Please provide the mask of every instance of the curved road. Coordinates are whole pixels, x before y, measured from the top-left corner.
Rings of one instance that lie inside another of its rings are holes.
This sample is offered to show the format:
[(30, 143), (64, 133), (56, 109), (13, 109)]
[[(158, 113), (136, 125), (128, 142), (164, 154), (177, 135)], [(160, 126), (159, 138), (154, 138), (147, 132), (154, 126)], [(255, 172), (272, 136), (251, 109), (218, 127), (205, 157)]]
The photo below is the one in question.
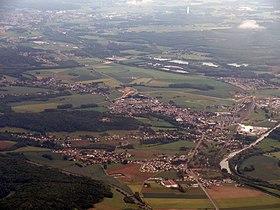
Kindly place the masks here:
[(226, 169), (230, 175), (231, 173), (232, 175), (232, 170), (231, 172), (229, 165), (229, 160), (231, 159), (238, 154), (256, 145), (267, 137), (268, 137), (271, 132), (280, 127), (280, 124), (278, 124), (267, 132), (260, 136), (256, 141), (245, 147), (239, 150), (235, 151), (231, 153), (225, 158), (220, 162), (220, 165), (221, 169)]

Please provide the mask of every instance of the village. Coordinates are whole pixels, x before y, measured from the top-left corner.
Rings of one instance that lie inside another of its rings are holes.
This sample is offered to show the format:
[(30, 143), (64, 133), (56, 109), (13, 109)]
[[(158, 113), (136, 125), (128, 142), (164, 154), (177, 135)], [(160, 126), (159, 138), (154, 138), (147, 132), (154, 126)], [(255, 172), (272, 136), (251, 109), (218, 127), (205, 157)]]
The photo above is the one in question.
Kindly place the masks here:
[[(69, 136), (64, 138), (53, 136), (55, 135), (21, 134), (13, 134), (14, 137), (28, 141), (39, 143), (43, 147), (47, 145), (51, 141), (51, 146), (54, 152), (63, 156), (68, 160), (80, 162), (84, 165), (100, 164), (106, 167), (111, 164), (135, 164), (140, 166), (140, 173), (157, 173), (163, 171), (175, 170), (184, 174), (189, 174), (189, 170), (193, 168), (208, 167), (214, 167), (219, 156), (213, 159), (207, 153), (209, 145), (215, 144), (218, 150), (225, 152), (220, 154), (220, 159), (226, 152), (243, 148), (246, 143), (244, 143), (232, 137), (232, 133), (228, 130), (223, 128), (232, 125), (233, 121), (237, 126), (236, 132), (242, 135), (248, 136), (260, 136), (269, 128), (244, 125), (240, 123), (242, 118), (239, 117), (240, 113), (244, 113), (249, 114), (253, 107), (249, 99), (245, 99), (242, 103), (238, 104), (227, 112), (218, 113), (211, 113), (197, 112), (161, 102), (155, 99), (136, 94), (132, 91), (129, 95), (125, 91), (122, 97), (116, 100), (109, 106), (112, 113), (124, 114), (131, 117), (142, 116), (153, 114), (170, 120), (184, 130), (184, 132), (172, 131), (153, 131), (148, 129), (125, 135), (106, 135), (102, 137), (92, 137), (88, 136), (81, 138), (73, 138)], [(184, 154), (180, 153), (174, 155), (158, 154), (151, 158), (141, 159), (136, 159), (132, 153), (135, 142), (142, 144), (162, 144), (180, 141), (191, 141), (197, 145)], [(201, 179), (200, 181), (204, 187), (208, 187), (212, 185), (219, 185), (221, 180), (209, 180)], [(273, 99), (271, 104), (268, 100), (258, 101), (264, 107), (271, 105), (278, 106), (277, 100)], [(176, 180), (170, 180), (166, 181), (162, 180), (162, 185), (167, 187), (176, 185)], [(112, 145), (106, 149), (95, 145), (101, 143), (106, 144)], [(76, 147), (83, 141), (87, 142), (86, 147)], [(51, 83), (52, 87), (56, 83)]]

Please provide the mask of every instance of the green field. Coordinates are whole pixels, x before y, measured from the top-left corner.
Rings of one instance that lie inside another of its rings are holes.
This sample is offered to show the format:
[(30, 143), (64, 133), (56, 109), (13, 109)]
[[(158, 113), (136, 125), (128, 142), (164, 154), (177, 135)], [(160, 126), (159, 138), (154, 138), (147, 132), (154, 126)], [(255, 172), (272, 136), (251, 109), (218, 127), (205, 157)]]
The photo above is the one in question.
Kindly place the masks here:
[(266, 89), (264, 90), (259, 90), (256, 92), (254, 93), (258, 96), (269, 96), (280, 97), (280, 93), (279, 89)]
[(182, 147), (192, 148), (196, 145), (191, 141), (178, 141), (171, 143), (167, 144), (163, 144), (148, 146), (142, 146), (146, 149), (153, 150), (170, 151), (180, 151), (181, 146)]
[(200, 209), (205, 209), (207, 208), (209, 210), (214, 208), (208, 199), (178, 199), (158, 198), (148, 198), (144, 200), (154, 208), (157, 209)]
[(153, 117), (146, 118), (142, 117), (137, 117), (136, 119), (145, 124), (149, 125), (155, 129), (175, 129), (175, 126), (168, 122), (162, 119), (157, 118)]
[(128, 204), (124, 202), (124, 196), (120, 193), (115, 190), (113, 190), (113, 198), (106, 198), (101, 202), (97, 204), (94, 206), (94, 210), (122, 210), (126, 209), (133, 210), (138, 210), (138, 209), (137, 205), (133, 204)]
[(17, 104), (19, 105), (13, 105), (12, 110), (16, 112), (41, 112), (45, 110), (46, 109), (56, 109), (58, 105), (61, 105), (58, 103), (49, 103), (47, 102), (43, 103), (33, 102), (35, 103), (29, 102), (25, 103), (25, 102), (21, 103)]
[(222, 91), (221, 90), (218, 94), (215, 89), (214, 91), (211, 90), (206, 92), (195, 90), (188, 89), (184, 89), (161, 87), (157, 88), (153, 87), (146, 87), (140, 86), (136, 88), (139, 90), (139, 91), (152, 97), (155, 97), (167, 103), (171, 101), (175, 102), (178, 105), (182, 107), (186, 107), (198, 110), (204, 109), (209, 106), (214, 105), (230, 105), (234, 102), (232, 100), (227, 98), (227, 97), (231, 97), (229, 96), (223, 95), (227, 93), (222, 93)]
[(48, 89), (40, 88), (27, 87), (21, 86), (11, 86), (7, 87), (1, 87), (0, 90), (0, 94), (8, 94), (6, 93), (13, 94), (29, 94), (42, 93), (42, 92), (44, 93), (49, 91)]
[[(58, 97), (56, 98), (52, 98), (47, 101), (43, 102), (37, 101), (32, 101), (17, 103), (13, 103), (12, 106), (14, 111), (17, 112), (41, 112), (45, 110), (46, 109), (53, 109), (57, 107), (58, 105), (67, 104), (72, 104), (74, 108), (79, 108), (81, 105), (86, 104), (91, 104), (93, 103), (99, 105), (100, 107), (95, 108), (91, 108), (94, 110), (105, 111), (107, 110), (104, 106), (108, 104), (108, 100), (107, 102), (105, 96), (89, 94), (74, 94), (74, 95)], [(112, 100), (119, 96), (117, 92), (112, 92), (109, 96)]]
[(275, 148), (280, 148), (279, 142), (280, 141), (269, 138), (267, 138), (261, 142), (257, 145), (257, 147), (266, 152), (267, 150), (267, 152), (273, 150)]
[(280, 168), (278, 164), (279, 163), (279, 159), (263, 155), (259, 155), (261, 156), (256, 156), (250, 157), (243, 162), (239, 168), (244, 169), (244, 167), (250, 167), (252, 164), (254, 167), (256, 169), (250, 172), (243, 172), (248, 176), (265, 180), (272, 183), (279, 184), (280, 182)]
[(179, 183), (185, 188), (185, 192), (181, 192), (177, 189), (166, 188), (159, 183), (152, 181), (150, 181), (146, 183), (148, 183), (148, 187), (144, 187), (142, 190), (142, 195), (143, 193), (144, 198), (164, 198), (171, 199), (169, 198), (176, 199), (207, 199), (207, 197), (203, 190), (201, 188), (197, 187), (188, 187), (184, 185), (186, 184)]
[(157, 176), (154, 177), (160, 177), (166, 179), (175, 179), (175, 180), (179, 178), (177, 171), (173, 170), (169, 170), (171, 171), (163, 171), (155, 175)]
[(99, 73), (91, 69), (82, 67), (78, 67), (80, 68), (76, 68), (56, 69), (50, 69), (38, 70), (30, 71), (26, 72), (26, 74), (30, 74), (34, 76), (39, 77), (45, 78), (48, 77), (52, 77), (58, 80), (62, 80), (68, 82), (73, 81), (71, 82), (80, 81), (84, 81), (101, 79), (104, 77)]
[(274, 209), (275, 207), (275, 210), (280, 208), (280, 199), (270, 196), (260, 196), (258, 197), (248, 197), (240, 198), (220, 199), (216, 199), (216, 201), (221, 209), (226, 209), (230, 210), (234, 209), (239, 210), (265, 210), (270, 208)]
[(278, 120), (279, 116), (275, 114), (273, 117), (272, 117), (263, 110), (261, 109), (256, 109), (258, 110), (254, 110), (248, 117), (249, 118), (242, 123), (255, 126), (267, 127), (271, 127), (276, 124), (272, 122), (269, 122), (269, 119), (273, 119)]

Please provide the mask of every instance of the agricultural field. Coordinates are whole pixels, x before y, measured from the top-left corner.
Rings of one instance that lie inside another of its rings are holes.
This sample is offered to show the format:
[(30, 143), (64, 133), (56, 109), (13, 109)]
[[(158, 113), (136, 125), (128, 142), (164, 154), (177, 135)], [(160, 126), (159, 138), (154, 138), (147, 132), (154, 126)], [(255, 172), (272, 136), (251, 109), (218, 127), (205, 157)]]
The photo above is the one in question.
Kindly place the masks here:
[(178, 172), (174, 170), (169, 170), (171, 171), (165, 171), (157, 173), (154, 177), (160, 177), (164, 179), (172, 179), (176, 180), (180, 178), (178, 175)]
[(103, 78), (103, 76), (97, 72), (89, 68), (79, 67), (81, 68), (58, 69), (51, 69), (39, 70), (29, 71), (24, 74), (29, 75), (30, 75), (34, 76), (38, 78), (46, 78), (51, 77), (64, 82), (90, 81), (98, 80)]
[[(83, 94), (85, 95), (77, 94), (72, 94), (74, 95), (67, 96), (63, 96), (55, 98), (52, 98), (48, 100), (43, 102), (41, 101), (32, 101), (16, 103), (10, 104), (12, 105), (12, 109), (16, 112), (41, 112), (45, 110), (46, 109), (53, 109), (57, 108), (58, 105), (68, 104), (72, 104), (74, 109), (75, 108), (80, 108), (81, 105), (90, 104), (94, 103), (95, 104), (99, 105), (101, 107), (90, 108), (94, 110), (104, 111), (108, 110), (104, 106), (108, 103), (105, 96), (103, 96), (95, 94)], [(115, 93), (111, 93), (112, 101), (119, 94)]]
[(228, 209), (245, 210), (262, 209), (260, 210), (267, 209), (278, 209), (280, 205), (280, 199), (277, 198), (266, 194), (251, 188), (243, 187), (239, 187), (232, 184), (226, 184), (222, 186), (212, 187), (207, 190), (210, 195), (215, 201), (221, 209)]
[(143, 123), (151, 126), (152, 128), (156, 130), (161, 129), (176, 129), (175, 126), (168, 122), (162, 119), (157, 118), (153, 117), (145, 118), (141, 117), (137, 117), (136, 119), (141, 122), (143, 122)]
[(178, 141), (174, 142), (165, 144), (159, 144), (139, 145), (135, 145), (135, 149), (129, 151), (133, 156), (134, 158), (139, 159), (145, 159), (155, 157), (156, 155), (163, 154), (173, 155), (176, 154), (185, 154), (195, 146), (195, 144), (191, 141)]
[(56, 109), (58, 105), (61, 105), (58, 103), (52, 103), (42, 102), (44, 103), (37, 102), (31, 103), (33, 102), (24, 103), (24, 102), (22, 103), (14, 104), (12, 108), (13, 111), (18, 112), (24, 113), (33, 112), (41, 112), (47, 109)]
[(14, 142), (12, 141), (6, 141), (0, 140), (0, 151), (4, 151), (10, 148), (17, 143)]
[(8, 87), (1, 87), (0, 90), (0, 94), (6, 94), (4, 93), (15, 94), (31, 94), (40, 93), (44, 93), (49, 91), (48, 89), (40, 88), (31, 87), (17, 86), (10, 86)]
[(169, 102), (172, 101), (179, 106), (193, 109), (198, 110), (206, 109), (208, 106), (223, 105), (227, 106), (233, 104), (232, 100), (226, 97), (230, 97), (225, 95), (223, 95), (228, 93), (230, 92), (221, 93), (223, 92), (218, 93), (214, 91), (210, 90), (206, 92), (201, 91), (197, 90), (185, 89), (174, 88), (162, 87), (148, 87), (138, 86), (140, 87), (136, 87), (140, 92), (148, 95), (152, 97), (155, 97), (165, 102)]
[(155, 198), (148, 198), (144, 200), (155, 209), (165, 210), (176, 209), (180, 209), (184, 210), (189, 209), (201, 209), (214, 210), (214, 209), (212, 205), (208, 199), (183, 199)]
[(146, 199), (157, 198), (176, 199), (207, 199), (207, 197), (203, 191), (200, 187), (186, 187), (184, 183), (178, 182), (179, 183), (185, 188), (185, 192), (181, 192), (177, 189), (166, 188), (159, 183), (152, 181), (147, 181), (145, 182), (147, 186), (148, 187), (144, 187), (142, 190), (143, 197)]
[(120, 165), (117, 167), (109, 168), (107, 171), (107, 173), (111, 176), (116, 177), (123, 181), (127, 183), (140, 184), (141, 184), (146, 180), (154, 175), (153, 173), (144, 173), (139, 170), (140, 169), (140, 165), (134, 164), (128, 164), (124, 165)]
[[(216, 97), (221, 98), (228, 98), (232, 95), (229, 94), (235, 89), (233, 87), (227, 84), (207, 77), (196, 75), (183, 75), (149, 69), (134, 67), (118, 64), (110, 64), (106, 65), (100, 65), (96, 67), (96, 71), (97, 71), (124, 84), (128, 84), (134, 81), (138, 81), (146, 83), (147, 87), (146, 90), (154, 91), (150, 86), (149, 88), (149, 83), (155, 80), (158, 82), (163, 82), (164, 86), (158, 86), (157, 90), (170, 91), (174, 89), (165, 87), (170, 84), (183, 83), (197, 84), (214, 86), (214, 90), (204, 91), (199, 91), (186, 88), (182, 91), (190, 92), (194, 92), (199, 95), (203, 95)], [(135, 86), (140, 92), (143, 91), (141, 86)]]
[(145, 148), (145, 149), (152, 150), (156, 150), (168, 152), (173, 151), (180, 152), (180, 149), (183, 147), (191, 149), (195, 146), (194, 142), (190, 141), (176, 141), (176, 142), (165, 144), (153, 145), (146, 147)]

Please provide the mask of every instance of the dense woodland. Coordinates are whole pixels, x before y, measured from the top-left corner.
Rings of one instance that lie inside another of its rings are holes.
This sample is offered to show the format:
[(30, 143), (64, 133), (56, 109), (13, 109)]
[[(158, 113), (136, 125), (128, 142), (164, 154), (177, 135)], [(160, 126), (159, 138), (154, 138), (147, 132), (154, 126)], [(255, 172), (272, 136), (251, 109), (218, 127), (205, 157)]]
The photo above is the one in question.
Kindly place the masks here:
[(269, 138), (276, 139), (274, 140), (279, 140), (280, 142), (280, 128), (278, 128), (276, 129), (270, 133)]
[(62, 131), (66, 132), (81, 131), (95, 131), (118, 130), (130, 130), (137, 129), (139, 125), (139, 122), (131, 118), (124, 117), (122, 116), (103, 113), (92, 111), (58, 111), (54, 111), (37, 113), (17, 113), (11, 112), (0, 116), (0, 127), (4, 127), (6, 126), (22, 128), (30, 130), (44, 133), (45, 132), (57, 132)]
[(214, 87), (206, 84), (198, 84), (182, 83), (177, 83), (175, 84), (170, 84), (169, 87), (172, 88), (188, 88), (200, 90), (204, 91), (213, 90), (214, 90)]
[(92, 207), (94, 203), (101, 201), (105, 197), (113, 197), (109, 187), (104, 185), (102, 182), (83, 177), (78, 177), (62, 173), (56, 170), (41, 166), (34, 165), (26, 162), (24, 158), (19, 155), (0, 155), (0, 209), (10, 210), (19, 209), (17, 210), (26, 209), (58, 209), (62, 210), (79, 209), (87, 209)]

